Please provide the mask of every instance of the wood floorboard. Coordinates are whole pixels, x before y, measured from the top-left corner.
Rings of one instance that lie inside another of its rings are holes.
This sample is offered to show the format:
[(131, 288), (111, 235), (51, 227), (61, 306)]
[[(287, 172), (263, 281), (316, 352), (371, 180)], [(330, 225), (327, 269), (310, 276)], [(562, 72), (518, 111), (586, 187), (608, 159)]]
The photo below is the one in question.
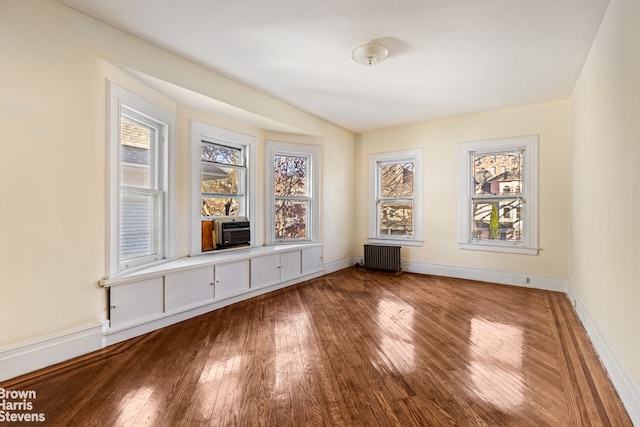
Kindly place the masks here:
[(32, 411), (46, 415), (47, 426), (514, 426), (632, 426), (630, 420), (567, 297), (560, 293), (408, 273), (397, 274), (350, 268), (291, 287), (247, 300), (115, 345), (83, 357), (0, 383), (7, 390), (34, 390), (37, 394)]

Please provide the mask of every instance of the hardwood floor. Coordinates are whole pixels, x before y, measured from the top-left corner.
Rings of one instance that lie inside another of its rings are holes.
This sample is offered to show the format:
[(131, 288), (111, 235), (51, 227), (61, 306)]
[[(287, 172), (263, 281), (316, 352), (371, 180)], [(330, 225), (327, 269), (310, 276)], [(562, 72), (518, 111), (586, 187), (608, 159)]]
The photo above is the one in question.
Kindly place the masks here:
[(0, 384), (6, 390), (34, 390), (33, 411), (46, 416), (46, 425), (59, 426), (227, 426), (617, 426), (632, 425), (565, 294), (423, 275), (386, 273), (350, 268), (212, 312), (68, 362)]

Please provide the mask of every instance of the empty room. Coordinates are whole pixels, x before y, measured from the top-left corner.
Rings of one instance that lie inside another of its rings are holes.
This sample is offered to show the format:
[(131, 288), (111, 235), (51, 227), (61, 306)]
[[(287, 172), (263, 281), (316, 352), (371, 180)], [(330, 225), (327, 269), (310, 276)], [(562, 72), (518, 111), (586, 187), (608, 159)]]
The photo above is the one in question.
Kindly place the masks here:
[(0, 130), (0, 325), (0, 425), (189, 426), (196, 425), (339, 426), (527, 426), (640, 425), (640, 190), (633, 176), (640, 158), (640, 2), (633, 0), (455, 1), (428, 0), (320, 2), (284, 0), (1, 0), (0, 5)]

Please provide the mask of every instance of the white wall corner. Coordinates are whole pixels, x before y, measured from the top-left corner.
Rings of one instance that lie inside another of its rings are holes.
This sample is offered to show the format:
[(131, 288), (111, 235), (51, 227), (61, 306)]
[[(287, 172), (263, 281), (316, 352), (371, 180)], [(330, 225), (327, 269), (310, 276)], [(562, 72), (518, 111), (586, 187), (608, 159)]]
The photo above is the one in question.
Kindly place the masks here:
[(0, 382), (31, 372), (98, 350), (102, 348), (102, 336), (106, 321), (96, 323), (64, 331), (7, 347), (0, 348)]
[(568, 279), (567, 284), (567, 296), (574, 307), (582, 323), (614, 386), (634, 425), (640, 426), (640, 384), (633, 377), (622, 361), (617, 357), (615, 353), (599, 330), (596, 323), (593, 319), (588, 311), (581, 294), (572, 282)]

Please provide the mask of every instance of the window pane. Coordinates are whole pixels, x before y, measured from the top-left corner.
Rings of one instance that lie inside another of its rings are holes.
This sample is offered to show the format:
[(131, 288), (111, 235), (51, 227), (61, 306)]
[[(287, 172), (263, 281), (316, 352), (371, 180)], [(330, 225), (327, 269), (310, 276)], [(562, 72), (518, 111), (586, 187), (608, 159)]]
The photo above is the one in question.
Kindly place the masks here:
[(414, 162), (406, 162), (402, 163), (396, 163), (380, 164), (380, 196), (389, 198), (396, 197), (412, 197), (414, 192), (414, 181), (413, 177), (414, 173)]
[(120, 259), (125, 260), (158, 254), (158, 245), (156, 231), (159, 221), (157, 217), (158, 213), (158, 193), (131, 192), (124, 190), (121, 196), (120, 237), (121, 242), (120, 247)]
[(245, 215), (245, 205), (244, 201), (246, 169), (244, 165), (243, 149), (204, 141), (200, 141), (201, 157), (200, 165), (201, 171), (200, 190), (202, 198), (201, 217), (224, 216), (238, 216)]
[(307, 169), (308, 165), (307, 161), (307, 157), (299, 156), (274, 155), (274, 194), (277, 196), (305, 196), (307, 193)]
[(121, 184), (125, 186), (144, 188), (152, 188), (151, 152), (153, 140), (155, 133), (153, 129), (131, 120), (123, 116), (121, 119), (121, 143), (120, 147), (121, 165)]
[(308, 201), (277, 200), (275, 206), (275, 238), (278, 240), (301, 239), (306, 238), (307, 234), (307, 221)]
[(379, 231), (380, 235), (394, 235), (411, 236), (413, 233), (413, 203), (411, 202), (386, 201), (379, 203)]
[(239, 209), (240, 204), (238, 199), (223, 197), (215, 197), (203, 197), (202, 202), (202, 208), (201, 215), (206, 217), (213, 216), (240, 216)]
[(499, 240), (515, 242), (522, 242), (523, 237), (522, 232), (522, 221), (521, 214), (523, 205), (522, 199), (516, 198), (511, 199), (505, 199), (488, 201), (482, 200), (473, 200), (473, 222), (472, 237), (477, 240)]
[(472, 154), (472, 171), (474, 179), (474, 194), (519, 194), (522, 190), (522, 177), (523, 151), (518, 150), (485, 154)]
[(222, 164), (243, 166), (243, 162), (242, 153), (240, 149), (206, 142), (202, 142), (201, 149), (201, 159), (206, 161), (219, 163)]
[(208, 193), (221, 194), (238, 195), (240, 186), (239, 181), (240, 170), (234, 168), (218, 166), (219, 165), (206, 162), (202, 162), (202, 172), (201, 193)]

